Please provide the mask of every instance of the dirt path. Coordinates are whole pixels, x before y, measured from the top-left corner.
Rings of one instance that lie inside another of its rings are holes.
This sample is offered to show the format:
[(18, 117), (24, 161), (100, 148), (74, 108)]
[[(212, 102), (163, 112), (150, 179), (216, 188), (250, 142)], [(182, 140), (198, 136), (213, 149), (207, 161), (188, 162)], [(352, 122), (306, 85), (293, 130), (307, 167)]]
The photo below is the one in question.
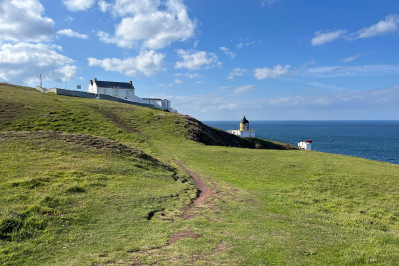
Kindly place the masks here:
[(212, 197), (215, 193), (200, 177), (184, 166), (182, 164), (179, 160), (175, 159), (175, 163), (182, 169), (191, 176), (193, 180), (195, 185), (199, 192), (199, 194), (198, 198), (194, 201), (192, 205), (187, 208), (183, 213), (183, 219), (188, 220), (197, 216), (198, 214), (198, 206), (203, 205), (208, 198)]

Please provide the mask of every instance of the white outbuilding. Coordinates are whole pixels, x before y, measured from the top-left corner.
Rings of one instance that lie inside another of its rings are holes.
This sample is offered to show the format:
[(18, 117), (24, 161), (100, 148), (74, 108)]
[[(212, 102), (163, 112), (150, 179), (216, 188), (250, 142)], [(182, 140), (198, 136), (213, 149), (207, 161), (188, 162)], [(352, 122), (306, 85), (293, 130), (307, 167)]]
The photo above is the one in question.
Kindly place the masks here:
[(311, 150), (311, 148), (312, 140), (306, 140), (302, 142), (300, 142), (298, 143), (298, 147), (305, 150)]

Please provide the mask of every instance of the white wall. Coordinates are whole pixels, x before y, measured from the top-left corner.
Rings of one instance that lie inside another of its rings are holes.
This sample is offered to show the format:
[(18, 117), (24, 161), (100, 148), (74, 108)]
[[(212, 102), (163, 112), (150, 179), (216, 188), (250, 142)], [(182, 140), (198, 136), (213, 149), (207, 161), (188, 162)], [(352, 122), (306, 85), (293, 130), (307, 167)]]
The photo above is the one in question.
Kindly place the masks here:
[(255, 136), (255, 131), (251, 130), (246, 131), (236, 130), (229, 130), (228, 132), (241, 137), (246, 138), (252, 138), (250, 137), (254, 138)]
[(299, 144), (298, 142), (298, 147), (303, 149), (306, 150), (311, 150), (311, 143), (305, 142), (300, 142)]
[(97, 95), (97, 91), (98, 87), (97, 89), (97, 84), (93, 82), (93, 84), (89, 84), (88, 91), (88, 92), (92, 93), (96, 93)]

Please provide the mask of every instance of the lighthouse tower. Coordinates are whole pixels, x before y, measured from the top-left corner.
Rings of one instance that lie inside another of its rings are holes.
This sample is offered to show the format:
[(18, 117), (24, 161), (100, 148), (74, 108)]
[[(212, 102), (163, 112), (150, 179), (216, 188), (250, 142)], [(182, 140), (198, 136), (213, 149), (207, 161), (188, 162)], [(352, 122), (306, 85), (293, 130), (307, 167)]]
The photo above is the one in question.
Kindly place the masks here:
[(250, 129), (249, 126), (249, 122), (246, 118), (245, 116), (244, 116), (240, 123), (240, 129), (238, 130), (228, 130), (229, 133), (245, 138), (254, 138), (255, 136), (255, 131)]
[(244, 116), (240, 123), (240, 131), (244, 131), (249, 130), (249, 122), (246, 118), (245, 116)]

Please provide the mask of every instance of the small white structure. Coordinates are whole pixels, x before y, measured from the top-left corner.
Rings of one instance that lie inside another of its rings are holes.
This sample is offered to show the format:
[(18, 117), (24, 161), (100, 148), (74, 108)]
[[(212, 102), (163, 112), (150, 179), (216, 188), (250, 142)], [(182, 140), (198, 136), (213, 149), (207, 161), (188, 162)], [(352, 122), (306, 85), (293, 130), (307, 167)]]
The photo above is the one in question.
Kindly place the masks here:
[(244, 117), (240, 123), (240, 129), (238, 130), (229, 130), (226, 132), (245, 138), (254, 138), (255, 136), (255, 130), (253, 130), (249, 129), (249, 122), (246, 118), (244, 115)]
[(164, 110), (168, 110), (168, 111), (177, 113), (177, 111), (171, 107), (170, 101), (166, 99), (146, 98), (141, 98), (135, 95), (135, 88), (132, 83), (132, 81), (126, 82), (99, 81), (95, 77), (94, 80), (90, 80), (88, 91), (89, 93), (102, 94), (111, 96), (133, 102), (145, 104), (152, 104), (156, 108)]
[(300, 142), (298, 143), (298, 147), (305, 150), (311, 150), (311, 148), (312, 140), (306, 140), (302, 142)]
[(152, 98), (142, 98), (146, 103), (154, 105), (154, 107), (159, 109), (168, 110), (171, 112), (177, 113), (177, 111), (171, 107), (171, 103), (170, 101), (166, 99)]

